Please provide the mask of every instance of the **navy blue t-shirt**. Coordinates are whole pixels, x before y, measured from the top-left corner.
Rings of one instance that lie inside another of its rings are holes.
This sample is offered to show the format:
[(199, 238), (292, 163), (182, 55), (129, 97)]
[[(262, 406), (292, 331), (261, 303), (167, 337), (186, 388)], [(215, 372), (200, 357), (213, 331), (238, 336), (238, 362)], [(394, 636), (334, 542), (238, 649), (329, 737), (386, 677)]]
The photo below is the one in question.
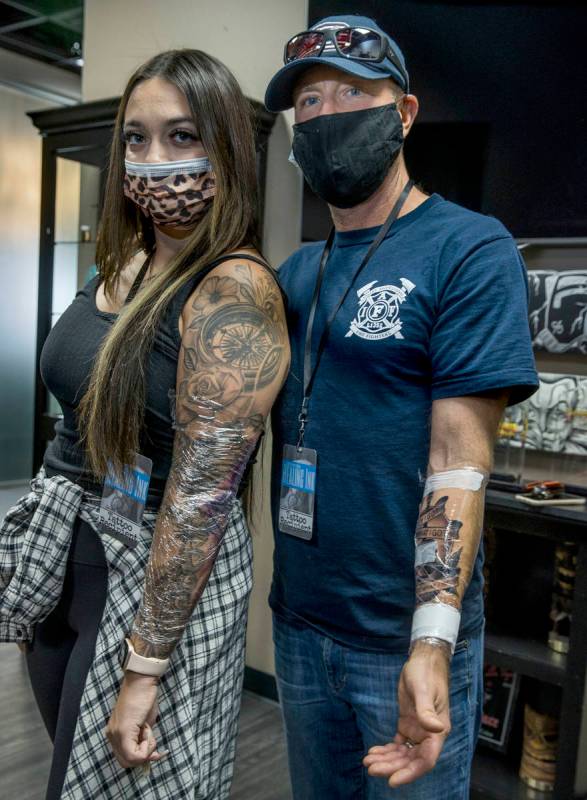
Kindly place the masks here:
[[(314, 535), (309, 542), (278, 531), (278, 508), (282, 445), (296, 444), (303, 389), (303, 361), (306, 324), (324, 243), (304, 246), (288, 259), (278, 273), (288, 299), (288, 320), (292, 346), (291, 371), (272, 413), (274, 444), (272, 503), (276, 544), (270, 604), (274, 611), (291, 620), (299, 620), (348, 645), (379, 651), (402, 652), (408, 647), (415, 601), (414, 568), (414, 534), (429, 456), (431, 403), (434, 399), (470, 395), (497, 388), (511, 387), (510, 404), (530, 396), (538, 385), (527, 317), (526, 271), (511, 236), (497, 220), (469, 211), (434, 194), (415, 210), (398, 219), (352, 288), (334, 321), (313, 388), (304, 445), (318, 452)], [(313, 355), (328, 316), (341, 297), (379, 228), (337, 233), (326, 269), (313, 332)], [(463, 602), (461, 636), (471, 635), (483, 626), (481, 553)]]

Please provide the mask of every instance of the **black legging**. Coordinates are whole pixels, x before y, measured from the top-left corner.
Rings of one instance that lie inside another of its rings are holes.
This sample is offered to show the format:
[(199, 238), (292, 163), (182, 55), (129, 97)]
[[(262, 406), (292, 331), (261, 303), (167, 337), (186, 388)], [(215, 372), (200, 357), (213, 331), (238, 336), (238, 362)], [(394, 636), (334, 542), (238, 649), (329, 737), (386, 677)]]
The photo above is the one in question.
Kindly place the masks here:
[(97, 635), (106, 599), (108, 570), (102, 545), (98, 536), (89, 525), (77, 519), (73, 534), (61, 599), (52, 613), (41, 623), (36, 626), (33, 641), (28, 648), (27, 656), (28, 670), (34, 694), (44, 722), (54, 746), (54, 750), (46, 796), (46, 800), (60, 800), (73, 741), (80, 703), (89, 669), (93, 659)]

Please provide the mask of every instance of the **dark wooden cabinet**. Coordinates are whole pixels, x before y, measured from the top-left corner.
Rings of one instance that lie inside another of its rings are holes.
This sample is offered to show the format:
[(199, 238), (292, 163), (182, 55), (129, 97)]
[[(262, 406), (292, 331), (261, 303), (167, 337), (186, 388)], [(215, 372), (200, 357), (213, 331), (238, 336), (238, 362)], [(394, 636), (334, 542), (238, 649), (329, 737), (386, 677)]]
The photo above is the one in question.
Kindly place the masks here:
[[(488, 490), (486, 505), (486, 523), (511, 538), (506, 547), (515, 548), (516, 540), (523, 537), (533, 545), (534, 553), (529, 552), (528, 561), (551, 542), (553, 552), (556, 543), (575, 542), (578, 550), (569, 651), (565, 655), (549, 649), (546, 638), (537, 637), (532, 625), (528, 624), (528, 635), (494, 632), (489, 626), (485, 644), (485, 661), (514, 671), (521, 675), (561, 688), (560, 729), (555, 790), (551, 793), (541, 793), (526, 787), (517, 774), (517, 766), (498, 753), (493, 753), (479, 747), (474, 760), (471, 797), (476, 800), (573, 800), (579, 752), (587, 660), (587, 511), (581, 507), (555, 507), (535, 509), (515, 499), (513, 495), (504, 492)], [(493, 586), (514, 609), (529, 591), (522, 574), (518, 583), (504, 580), (497, 569), (491, 580)], [(547, 564), (542, 579), (535, 586), (535, 576), (529, 575), (527, 579), (534, 582), (531, 590), (540, 592), (548, 606), (552, 586), (550, 579), (551, 573)]]

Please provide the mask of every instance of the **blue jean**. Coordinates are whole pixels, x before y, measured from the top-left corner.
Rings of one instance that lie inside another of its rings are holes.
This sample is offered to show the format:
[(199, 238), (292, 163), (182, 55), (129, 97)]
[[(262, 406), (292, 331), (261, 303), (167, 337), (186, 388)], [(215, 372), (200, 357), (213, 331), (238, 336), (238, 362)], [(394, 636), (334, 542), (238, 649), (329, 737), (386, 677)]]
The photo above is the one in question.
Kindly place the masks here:
[(450, 707), (452, 728), (435, 768), (416, 782), (392, 790), (385, 779), (370, 777), (361, 762), (369, 747), (390, 742), (396, 731), (398, 713), (397, 692), (399, 676), (406, 657), (402, 654), (383, 654), (354, 649), (341, 645), (311, 628), (287, 622), (274, 615), (274, 632), (277, 682), (285, 725), (293, 800), (468, 800), (471, 763), (480, 723), (483, 695), (482, 684), (483, 638), (481, 634), (457, 644), (451, 668)]

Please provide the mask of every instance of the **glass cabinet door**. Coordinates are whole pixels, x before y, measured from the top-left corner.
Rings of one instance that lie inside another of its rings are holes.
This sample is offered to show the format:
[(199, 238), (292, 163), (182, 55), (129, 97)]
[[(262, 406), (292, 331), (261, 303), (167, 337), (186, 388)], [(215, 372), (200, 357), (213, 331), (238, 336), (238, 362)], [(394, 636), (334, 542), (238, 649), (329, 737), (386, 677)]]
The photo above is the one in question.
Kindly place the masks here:
[[(56, 159), (55, 206), (51, 322), (52, 328), (78, 292), (95, 274), (96, 234), (101, 203), (103, 168), (90, 160), (103, 159), (103, 149), (94, 152), (91, 147), (57, 154)], [(46, 412), (52, 417), (59, 417), (61, 412), (56, 398), (48, 392)]]

